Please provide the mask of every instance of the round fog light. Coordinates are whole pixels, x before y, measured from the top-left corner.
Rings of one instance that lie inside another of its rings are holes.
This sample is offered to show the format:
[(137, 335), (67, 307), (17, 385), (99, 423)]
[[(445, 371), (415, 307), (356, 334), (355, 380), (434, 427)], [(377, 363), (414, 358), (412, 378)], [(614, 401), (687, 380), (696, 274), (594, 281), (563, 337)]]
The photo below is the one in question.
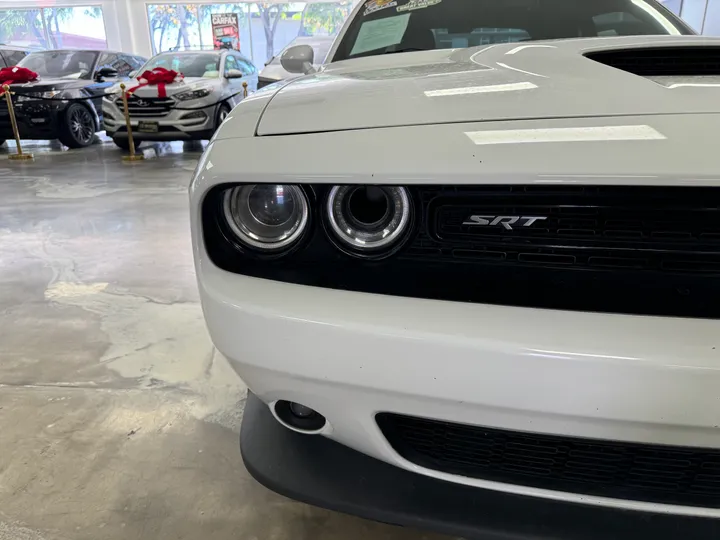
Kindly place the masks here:
[(326, 426), (327, 422), (325, 417), (311, 408), (301, 404), (284, 400), (280, 400), (271, 405), (271, 409), (274, 413), (276, 419), (286, 427), (298, 432), (308, 434), (314, 434), (319, 432)]
[(326, 206), (327, 220), (331, 231), (344, 247), (356, 252), (371, 255), (380, 251), (388, 251), (398, 246), (409, 229), (412, 209), (409, 194), (405, 188), (390, 186), (335, 186), (330, 190)]
[(305, 195), (299, 187), (290, 185), (264, 184), (254, 184), (230, 188), (225, 192), (223, 204), (225, 220), (239, 241), (249, 247), (264, 251), (271, 251), (288, 247), (299, 239), (306, 227), (309, 215), (309, 205)]

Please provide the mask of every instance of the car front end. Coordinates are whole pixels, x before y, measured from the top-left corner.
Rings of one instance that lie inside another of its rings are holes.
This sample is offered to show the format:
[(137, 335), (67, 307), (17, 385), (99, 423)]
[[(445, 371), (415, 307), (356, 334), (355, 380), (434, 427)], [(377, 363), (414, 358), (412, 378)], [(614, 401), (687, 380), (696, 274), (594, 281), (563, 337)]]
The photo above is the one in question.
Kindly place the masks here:
[[(99, 111), (95, 108), (91, 94), (76, 81), (50, 80), (42, 80), (34, 83), (16, 84), (10, 86), (13, 98), (13, 106), (19, 134), (21, 139), (30, 139), (39, 140), (60, 138), (70, 121), (65, 113), (72, 103), (81, 103), (87, 112), (84, 125), (77, 127), (83, 130), (82, 138), (92, 137), (99, 128), (100, 122)], [(0, 139), (13, 139), (14, 135), (5, 96), (0, 101)]]
[[(140, 140), (161, 141), (210, 139), (217, 126), (218, 110), (222, 103), (222, 97), (218, 91), (219, 86), (216, 81), (203, 79), (168, 85), (165, 97), (159, 97), (156, 86), (141, 87), (128, 96), (128, 111), (134, 136)], [(107, 135), (115, 139), (127, 139), (127, 129), (124, 114), (124, 107), (119, 85), (108, 90), (102, 101), (103, 115), (103, 125)], [(141, 84), (136, 81), (130, 81), (125, 85), (129, 90)]]
[[(645, 38), (592, 39), (411, 53), (341, 62), (272, 91), (260, 91), (236, 109), (203, 155), (190, 188), (193, 245), (202, 303), (211, 338), (250, 389), (240, 440), (244, 459), (252, 475), (271, 489), (300, 500), (382, 521), (483, 538), (714, 538), (720, 534), (720, 426), (717, 389), (720, 385), (720, 183), (713, 135), (720, 115), (717, 86), (693, 79), (689, 72), (720, 52), (720, 40)], [(673, 77), (656, 58), (673, 58), (683, 73)], [(309, 159), (321, 147), (324, 159)], [(666, 71), (655, 78), (653, 64)]]

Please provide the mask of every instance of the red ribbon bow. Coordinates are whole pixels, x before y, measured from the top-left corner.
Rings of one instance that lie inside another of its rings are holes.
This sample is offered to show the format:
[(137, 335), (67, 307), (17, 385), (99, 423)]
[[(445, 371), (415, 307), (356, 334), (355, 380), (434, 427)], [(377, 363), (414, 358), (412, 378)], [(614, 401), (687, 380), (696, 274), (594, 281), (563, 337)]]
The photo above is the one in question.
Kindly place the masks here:
[(128, 95), (132, 94), (138, 89), (145, 86), (152, 85), (158, 87), (158, 97), (161, 98), (167, 97), (166, 88), (166, 84), (170, 84), (183, 79), (183, 75), (173, 70), (168, 70), (162, 67), (158, 67), (150, 71), (145, 71), (138, 77), (138, 81), (140, 84), (132, 88), (127, 91)]
[(26, 68), (14, 66), (15, 67), (7, 67), (0, 69), (0, 95), (3, 95), (5, 91), (3, 86), (18, 83), (25, 83), (35, 81), (38, 79), (38, 74)]

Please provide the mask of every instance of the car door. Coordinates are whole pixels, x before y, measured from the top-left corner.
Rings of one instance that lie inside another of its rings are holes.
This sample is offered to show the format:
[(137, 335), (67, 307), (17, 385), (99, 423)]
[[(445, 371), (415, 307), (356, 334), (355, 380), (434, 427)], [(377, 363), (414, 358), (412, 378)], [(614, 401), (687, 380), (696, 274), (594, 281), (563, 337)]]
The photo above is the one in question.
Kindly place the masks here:
[(233, 54), (229, 53), (225, 56), (224, 71), (224, 85), (226, 89), (223, 97), (229, 97), (229, 102), (231, 106), (234, 106), (242, 100), (243, 89), (242, 84), (244, 82), (244, 78), (228, 78), (226, 77), (230, 70), (237, 70), (242, 72), (241, 68), (238, 64), (237, 59)]
[(258, 78), (258, 71), (254, 64), (246, 58), (241, 56), (236, 59), (238, 63), (241, 67), (241, 71), (243, 71), (245, 81), (248, 85), (248, 92), (254, 92), (257, 90)]
[(102, 97), (105, 93), (106, 89), (113, 85), (117, 80), (117, 78), (105, 78), (98, 80), (96, 73), (103, 68), (117, 69), (114, 65), (118, 59), (118, 53), (102, 52), (99, 57), (93, 72), (92, 79), (86, 88), (86, 90), (91, 97), (91, 101), (100, 117), (102, 114)]

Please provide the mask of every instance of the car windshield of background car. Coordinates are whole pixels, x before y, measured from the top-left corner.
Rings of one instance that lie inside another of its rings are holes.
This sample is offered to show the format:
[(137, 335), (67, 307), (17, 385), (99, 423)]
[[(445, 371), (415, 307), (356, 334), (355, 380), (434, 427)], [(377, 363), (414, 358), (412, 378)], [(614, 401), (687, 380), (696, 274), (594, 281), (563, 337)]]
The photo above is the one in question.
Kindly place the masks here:
[(150, 59), (146, 65), (138, 73), (160, 67), (181, 73), (186, 77), (219, 78), (219, 67), (220, 55), (211, 53), (195, 54), (162, 54)]
[(652, 0), (595, 0), (589, 1), (567, 0), (366, 0), (356, 13), (341, 41), (332, 61), (357, 57), (410, 51), (470, 47), (500, 43), (572, 38), (641, 35), (690, 35), (693, 31), (669, 11)]
[(47, 51), (43, 52), (32, 53), (19, 62), (17, 65), (23, 67), (35, 72), (42, 78), (62, 78), (89, 79), (99, 53), (87, 51)]

